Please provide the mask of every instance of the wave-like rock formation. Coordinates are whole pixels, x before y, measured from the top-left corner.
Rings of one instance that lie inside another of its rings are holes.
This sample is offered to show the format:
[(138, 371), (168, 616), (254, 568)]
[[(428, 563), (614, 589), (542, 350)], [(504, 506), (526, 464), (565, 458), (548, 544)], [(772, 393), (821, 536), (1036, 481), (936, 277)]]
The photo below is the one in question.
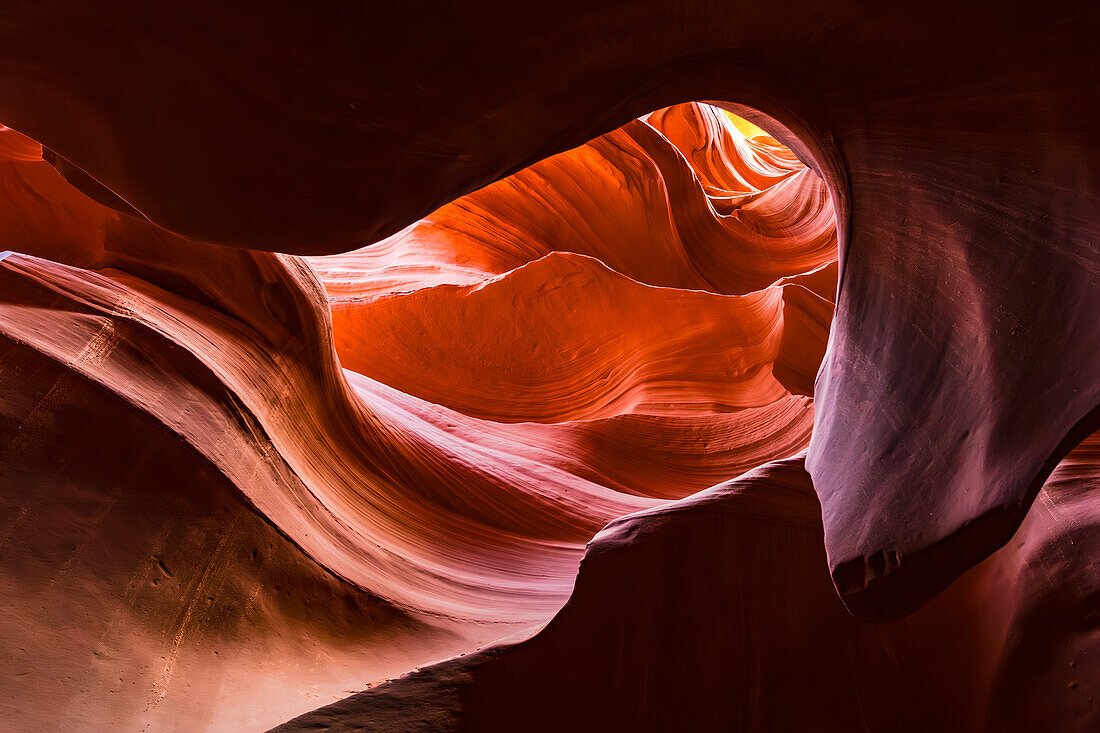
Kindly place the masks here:
[(554, 422), (601, 419), (627, 413), (668, 416), (717, 414), (774, 404), (789, 391), (808, 396), (824, 350), (835, 287), (836, 236), (832, 208), (823, 182), (767, 135), (745, 138), (724, 111), (697, 103), (665, 109), (465, 197), (388, 240), (356, 252), (310, 260), (329, 292), (336, 346), (344, 366), (412, 394), (472, 416), (499, 422)]
[(818, 382), (815, 436), (806, 461), (822, 504), (828, 557), (834, 580), (850, 609), (879, 620), (910, 612), (1011, 537), (1058, 458), (1096, 427), (1100, 399), (1097, 262), (1097, 70), (1088, 54), (1100, 25), (1090, 3), (1070, 0), (1005, 10), (1001, 2), (928, 2), (912, 7), (806, 0), (777, 7), (648, 0), (561, 3), (522, 8), (496, 0), (477, 8), (401, 6), (379, 11), (339, 2), (235, 5), (203, 0), (172, 8), (126, 0), (85, 4), (46, 0), (6, 8), (0, 26), (0, 119), (46, 145), (62, 171), (83, 190), (191, 238), (256, 249), (312, 254), (346, 252), (396, 233), (452, 200), (560, 151), (576, 147), (643, 114), (688, 99), (724, 99), (788, 145), (821, 174), (839, 207), (843, 250), (833, 343)]
[[(456, 202), (379, 247), (311, 261), (258, 251), (225, 248), (174, 235), (114, 205), (108, 190), (91, 199), (71, 185), (82, 177), (18, 132), (0, 129), (5, 254), (0, 262), (0, 328), (5, 343), (6, 521), (7, 581), (18, 623), (33, 632), (14, 654), (8, 700), (40, 695), (51, 705), (11, 711), (27, 727), (105, 726), (222, 727), (277, 722), (316, 705), (300, 693), (321, 683), (338, 693), (545, 622), (566, 601), (586, 542), (613, 518), (692, 493), (754, 466), (806, 448), (813, 417), (807, 388), (824, 352), (835, 282), (835, 231), (824, 183), (766, 134), (747, 139), (721, 109), (695, 104), (656, 114)], [(648, 246), (668, 252), (680, 273), (629, 256), (645, 217), (655, 221)], [(761, 265), (720, 287), (698, 274), (722, 257)], [(82, 588), (92, 599), (66, 646), (53, 633)], [(260, 669), (289, 666), (303, 649), (317, 660), (268, 682)], [(211, 699), (211, 689), (238, 685), (241, 699)], [(772, 261), (758, 255), (771, 239), (783, 243)], [(34, 620), (39, 603), (57, 604), (56, 615)], [(609, 186), (632, 175), (634, 196)], [(727, 165), (732, 191), (711, 180)], [(580, 226), (605, 201), (604, 220)]]
[(495, 731), (621, 730), (960, 731), (1095, 730), (1100, 718), (1091, 684), (1100, 674), (1096, 642), (1100, 573), (1094, 561), (1100, 546), (1100, 519), (1094, 495), (1100, 487), (1100, 437), (1097, 433), (1068, 455), (1040, 491), (1035, 507), (1011, 542), (918, 612), (901, 621), (872, 625), (855, 620), (839, 601), (825, 563), (820, 509), (801, 456), (768, 464), (692, 497), (613, 522), (590, 543), (570, 602), (541, 633), (526, 642), (494, 648), (439, 664), (293, 720), (277, 731), (426, 730)]
[(1095, 432), (1100, 426), (1100, 71), (1091, 58), (1100, 12), (1080, 0), (1008, 8), (991, 0), (905, 4), (808, 0), (774, 5), (644, 0), (365, 6), (331, 0), (304, 4), (39, 0), (0, 7), (0, 123), (0, 221), (0, 583), (8, 610), (0, 631), (0, 714), (15, 729), (236, 729), (269, 726), (343, 694), (448, 656), (453, 659), (287, 724), (287, 729), (727, 728), (1013, 730), (1097, 728)]

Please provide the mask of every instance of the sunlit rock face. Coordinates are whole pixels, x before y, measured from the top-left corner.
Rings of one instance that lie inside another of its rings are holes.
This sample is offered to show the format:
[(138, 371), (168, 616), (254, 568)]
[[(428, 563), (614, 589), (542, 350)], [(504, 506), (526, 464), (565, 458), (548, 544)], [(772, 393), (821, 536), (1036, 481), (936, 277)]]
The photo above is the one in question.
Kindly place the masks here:
[[(54, 700), (55, 704), (13, 710), (27, 727), (100, 725), (222, 728), (275, 723), (379, 679), (545, 622), (568, 598), (584, 545), (611, 519), (695, 492), (759, 464), (796, 453), (808, 444), (813, 416), (808, 387), (824, 352), (835, 284), (836, 231), (831, 203), (821, 179), (765, 133), (747, 138), (722, 109), (692, 103), (656, 113), (461, 199), (379, 245), (339, 256), (310, 259), (220, 247), (182, 238), (86, 196), (46, 161), (37, 143), (8, 128), (0, 131), (3, 159), (3, 319), (5, 379), (5, 585), (14, 612), (4, 638), (11, 658), (6, 698)], [(55, 629), (72, 627), (63, 645)]]
[(769, 4), (608, 0), (527, 5), (491, 0), (473, 9), (459, 3), (427, 12), (417, 3), (379, 10), (345, 2), (233, 4), (203, 0), (172, 6), (123, 0), (81, 4), (46, 0), (4, 7), (0, 31), (0, 120), (44, 144), (68, 179), (85, 192), (188, 237), (230, 246), (304, 254), (348, 252), (398, 233), (441, 206), (560, 151), (574, 148), (655, 109), (692, 99), (731, 100), (821, 173), (841, 212), (842, 253), (832, 345), (816, 385), (815, 435), (805, 461), (821, 503), (830, 572), (846, 605), (863, 618), (882, 620), (910, 613), (1004, 543), (1021, 524), (1043, 481), (1067, 450), (1098, 426), (1100, 400), (1097, 261), (1100, 202), (1096, 187), (1099, 72), (1088, 53), (1100, 28), (1091, 4), (1077, 0), (1025, 5), (1010, 12), (993, 0), (879, 6), (824, 0)]
[[(336, 347), (343, 365), (413, 395), (475, 417), (507, 423), (599, 420), (632, 413), (666, 417), (714, 415), (771, 405), (791, 391), (809, 395), (822, 356), (835, 285), (836, 234), (833, 209), (823, 182), (770, 136), (744, 137), (723, 110), (693, 103), (663, 110), (460, 199), (392, 238), (349, 254), (309, 260), (329, 292)], [(803, 274), (818, 282), (789, 280)]]
[[(0, 713), (16, 729), (247, 729), (265, 726), (438, 659), (452, 659), (289, 723), (287, 729), (500, 729), (1097, 730), (1095, 438), (1100, 422), (1100, 68), (1093, 59), (1100, 18), (1090, 3), (1062, 0), (1010, 8), (990, 0), (901, 4), (806, 0), (767, 4), (619, 0), (468, 4), (242, 3), (37, 0), (0, 7), (0, 115), (4, 175), (0, 183), (0, 550), (6, 614), (0, 637)], [(711, 100), (763, 127), (780, 145), (690, 99)]]

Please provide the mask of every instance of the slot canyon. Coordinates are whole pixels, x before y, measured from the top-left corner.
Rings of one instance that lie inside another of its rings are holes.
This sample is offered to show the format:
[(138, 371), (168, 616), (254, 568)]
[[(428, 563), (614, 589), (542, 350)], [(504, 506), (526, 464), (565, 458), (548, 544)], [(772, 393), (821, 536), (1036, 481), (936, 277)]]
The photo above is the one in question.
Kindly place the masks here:
[(1100, 731), (1100, 62), (1100, 8), (1073, 0), (1034, 4), (801, 0), (784, 4), (635, 0), (395, 4), (34, 0), (0, 4), (0, 676), (0, 731), (977, 731)]

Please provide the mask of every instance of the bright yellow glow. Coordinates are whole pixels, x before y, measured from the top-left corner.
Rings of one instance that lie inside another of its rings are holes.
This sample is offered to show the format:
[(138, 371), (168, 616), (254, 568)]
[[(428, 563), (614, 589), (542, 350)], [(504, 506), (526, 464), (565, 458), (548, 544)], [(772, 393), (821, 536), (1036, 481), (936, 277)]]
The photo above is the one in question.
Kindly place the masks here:
[(723, 110), (730, 119), (738, 131), (742, 133), (745, 137), (750, 138), (760, 135), (769, 135), (765, 131), (752, 123), (728, 111)]

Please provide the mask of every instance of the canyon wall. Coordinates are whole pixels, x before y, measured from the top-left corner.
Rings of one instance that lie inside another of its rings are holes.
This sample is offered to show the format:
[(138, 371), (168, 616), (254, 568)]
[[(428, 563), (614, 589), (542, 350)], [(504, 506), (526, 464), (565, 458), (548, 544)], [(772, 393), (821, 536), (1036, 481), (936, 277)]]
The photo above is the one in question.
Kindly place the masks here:
[[(267, 725), (314, 706), (287, 696), (322, 675), (329, 698), (451, 655), (466, 655), (321, 711), (304, 725), (350, 726), (363, 715), (422, 715), (424, 726), (490, 728), (530, 715), (532, 727), (596, 716), (607, 725), (658, 725), (678, 710), (702, 728), (731, 719), (751, 728), (881, 725), (901, 719), (943, 727), (1091, 729), (1095, 722), (1093, 444), (1084, 441), (1100, 426), (1100, 98), (1091, 50), (1100, 20), (1091, 4), (797, 2), (773, 6), (630, 0), (517, 8), (504, 3), (368, 8), (328, 0), (304, 6), (198, 1), (184, 6), (45, 0), (0, 10), (0, 233), (4, 582), (11, 607), (2, 637), (10, 713), (21, 727)], [(522, 675), (569, 675), (542, 681), (559, 707), (508, 708)], [(509, 633), (529, 640), (470, 655)], [(785, 680), (806, 704), (783, 704)], [(610, 678), (608, 705), (592, 696)]]

